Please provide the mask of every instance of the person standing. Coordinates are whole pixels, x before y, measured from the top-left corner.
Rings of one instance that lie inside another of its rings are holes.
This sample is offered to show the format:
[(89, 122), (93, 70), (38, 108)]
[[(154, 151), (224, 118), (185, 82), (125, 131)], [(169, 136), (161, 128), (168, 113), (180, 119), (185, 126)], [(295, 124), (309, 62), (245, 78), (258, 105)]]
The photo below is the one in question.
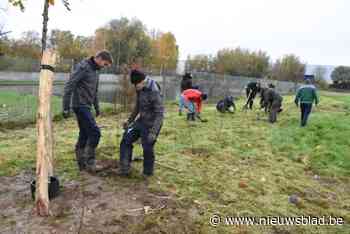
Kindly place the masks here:
[(116, 173), (120, 176), (128, 176), (130, 173), (133, 149), (133, 143), (141, 137), (141, 141), (143, 150), (143, 175), (146, 177), (152, 176), (154, 172), (154, 166), (155, 158), (154, 147), (162, 126), (164, 115), (164, 108), (160, 91), (160, 87), (157, 82), (149, 78), (142, 72), (138, 70), (132, 70), (130, 76), (131, 82), (135, 87), (137, 95), (135, 108), (129, 118), (123, 123), (123, 127), (125, 130), (123, 137), (120, 144), (120, 152), (119, 169)]
[(76, 158), (80, 171), (85, 170), (93, 173), (96, 172), (96, 167), (95, 150), (98, 144), (101, 135), (100, 130), (96, 123), (95, 119), (92, 113), (92, 106), (94, 106), (96, 114), (96, 117), (100, 115), (98, 96), (98, 82), (99, 84), (98, 72), (101, 68), (110, 66), (113, 62), (111, 54), (107, 51), (101, 51), (94, 56), (84, 60), (77, 64), (74, 69), (70, 78), (66, 83), (64, 88), (63, 103), (63, 117), (66, 118), (70, 117), (71, 104), (77, 120), (79, 128), (79, 137), (75, 147)]
[(301, 118), (301, 127), (305, 127), (307, 124), (308, 119), (310, 114), (312, 110), (313, 103), (315, 103), (315, 105), (318, 105), (319, 101), (319, 99), (316, 88), (312, 83), (310, 79), (306, 79), (305, 82), (306, 84), (300, 87), (297, 92), (295, 99), (295, 103), (298, 108), (300, 102)]

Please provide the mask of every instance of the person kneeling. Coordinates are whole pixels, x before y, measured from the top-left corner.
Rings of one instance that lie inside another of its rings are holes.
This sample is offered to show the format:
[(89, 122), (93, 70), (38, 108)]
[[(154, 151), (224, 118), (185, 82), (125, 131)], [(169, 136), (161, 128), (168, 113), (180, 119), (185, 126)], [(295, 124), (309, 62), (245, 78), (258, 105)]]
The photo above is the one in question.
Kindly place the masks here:
[(226, 96), (226, 97), (218, 102), (216, 106), (217, 111), (221, 112), (222, 113), (231, 112), (229, 113), (234, 113), (235, 109), (236, 111), (236, 107), (235, 105), (233, 96)]
[(135, 85), (137, 96), (135, 108), (128, 120), (124, 122), (123, 126), (125, 130), (120, 146), (120, 158), (118, 175), (123, 176), (127, 176), (130, 174), (130, 170), (132, 158), (133, 144), (135, 142), (140, 138), (142, 143), (144, 162), (143, 160), (143, 174), (145, 177), (152, 176), (154, 172), (154, 163), (155, 161), (154, 146), (161, 129), (164, 116), (164, 109), (160, 92), (160, 87), (154, 80), (147, 78), (145, 74), (137, 70), (132, 70), (130, 75), (131, 83)]

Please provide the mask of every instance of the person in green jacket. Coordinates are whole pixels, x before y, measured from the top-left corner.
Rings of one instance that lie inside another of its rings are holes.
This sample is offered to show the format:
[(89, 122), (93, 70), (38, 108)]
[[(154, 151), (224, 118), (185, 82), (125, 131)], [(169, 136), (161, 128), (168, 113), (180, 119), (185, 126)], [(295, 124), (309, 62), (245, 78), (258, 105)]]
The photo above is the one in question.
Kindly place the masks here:
[(301, 127), (305, 127), (307, 123), (309, 115), (310, 115), (312, 108), (314, 102), (317, 106), (319, 102), (319, 99), (316, 88), (312, 83), (310, 79), (306, 79), (305, 82), (306, 84), (300, 87), (297, 92), (295, 99), (295, 103), (299, 108), (299, 104), (300, 102), (301, 116)]

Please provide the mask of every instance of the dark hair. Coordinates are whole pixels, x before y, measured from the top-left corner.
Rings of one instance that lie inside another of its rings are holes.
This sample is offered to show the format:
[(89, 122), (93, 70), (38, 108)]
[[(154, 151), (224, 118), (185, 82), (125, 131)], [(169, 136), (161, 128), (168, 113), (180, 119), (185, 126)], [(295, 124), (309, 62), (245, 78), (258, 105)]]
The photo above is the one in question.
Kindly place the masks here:
[(308, 84), (312, 84), (312, 83), (311, 79), (305, 79), (305, 83)]
[(135, 85), (143, 81), (144, 79), (145, 81), (146, 75), (144, 73), (138, 70), (132, 70), (130, 74), (130, 79), (131, 83)]
[(192, 79), (192, 74), (188, 72), (183, 75), (183, 79), (186, 79), (184, 80), (188, 79)]
[(208, 94), (202, 93), (201, 96), (202, 100), (206, 100), (208, 96), (206, 95)]
[(275, 88), (275, 85), (271, 83), (267, 86), (270, 88)]
[(95, 57), (97, 58), (101, 58), (101, 59), (110, 63), (111, 64), (113, 64), (113, 59), (110, 53), (111, 52), (109, 52), (105, 50), (101, 51), (99, 51), (96, 55)]

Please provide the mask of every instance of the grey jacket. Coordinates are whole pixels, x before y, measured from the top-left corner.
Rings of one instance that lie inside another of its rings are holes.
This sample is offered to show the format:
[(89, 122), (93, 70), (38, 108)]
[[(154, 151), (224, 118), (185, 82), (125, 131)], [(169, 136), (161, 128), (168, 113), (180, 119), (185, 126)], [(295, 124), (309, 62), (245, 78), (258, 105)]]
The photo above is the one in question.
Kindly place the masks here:
[(154, 134), (158, 133), (162, 125), (164, 116), (164, 107), (162, 102), (162, 98), (158, 84), (153, 80), (146, 78), (146, 85), (141, 91), (137, 91), (137, 95), (136, 104), (134, 110), (128, 120), (129, 124), (135, 121), (136, 117), (139, 116), (137, 120), (144, 124), (148, 128), (150, 128), (150, 133)]
[(97, 112), (99, 109), (99, 104), (97, 94), (98, 90), (98, 86), (99, 80), (97, 72), (99, 69), (98, 65), (94, 61), (92, 56), (90, 59), (86, 59), (77, 64), (70, 78), (66, 83), (64, 88), (63, 103), (63, 111), (70, 111), (71, 98), (73, 94), (72, 107), (83, 107), (81, 106), (91, 107), (93, 104)]
[(264, 96), (266, 106), (269, 110), (272, 106), (280, 106), (282, 104), (283, 98), (276, 90), (269, 88), (264, 92)]

